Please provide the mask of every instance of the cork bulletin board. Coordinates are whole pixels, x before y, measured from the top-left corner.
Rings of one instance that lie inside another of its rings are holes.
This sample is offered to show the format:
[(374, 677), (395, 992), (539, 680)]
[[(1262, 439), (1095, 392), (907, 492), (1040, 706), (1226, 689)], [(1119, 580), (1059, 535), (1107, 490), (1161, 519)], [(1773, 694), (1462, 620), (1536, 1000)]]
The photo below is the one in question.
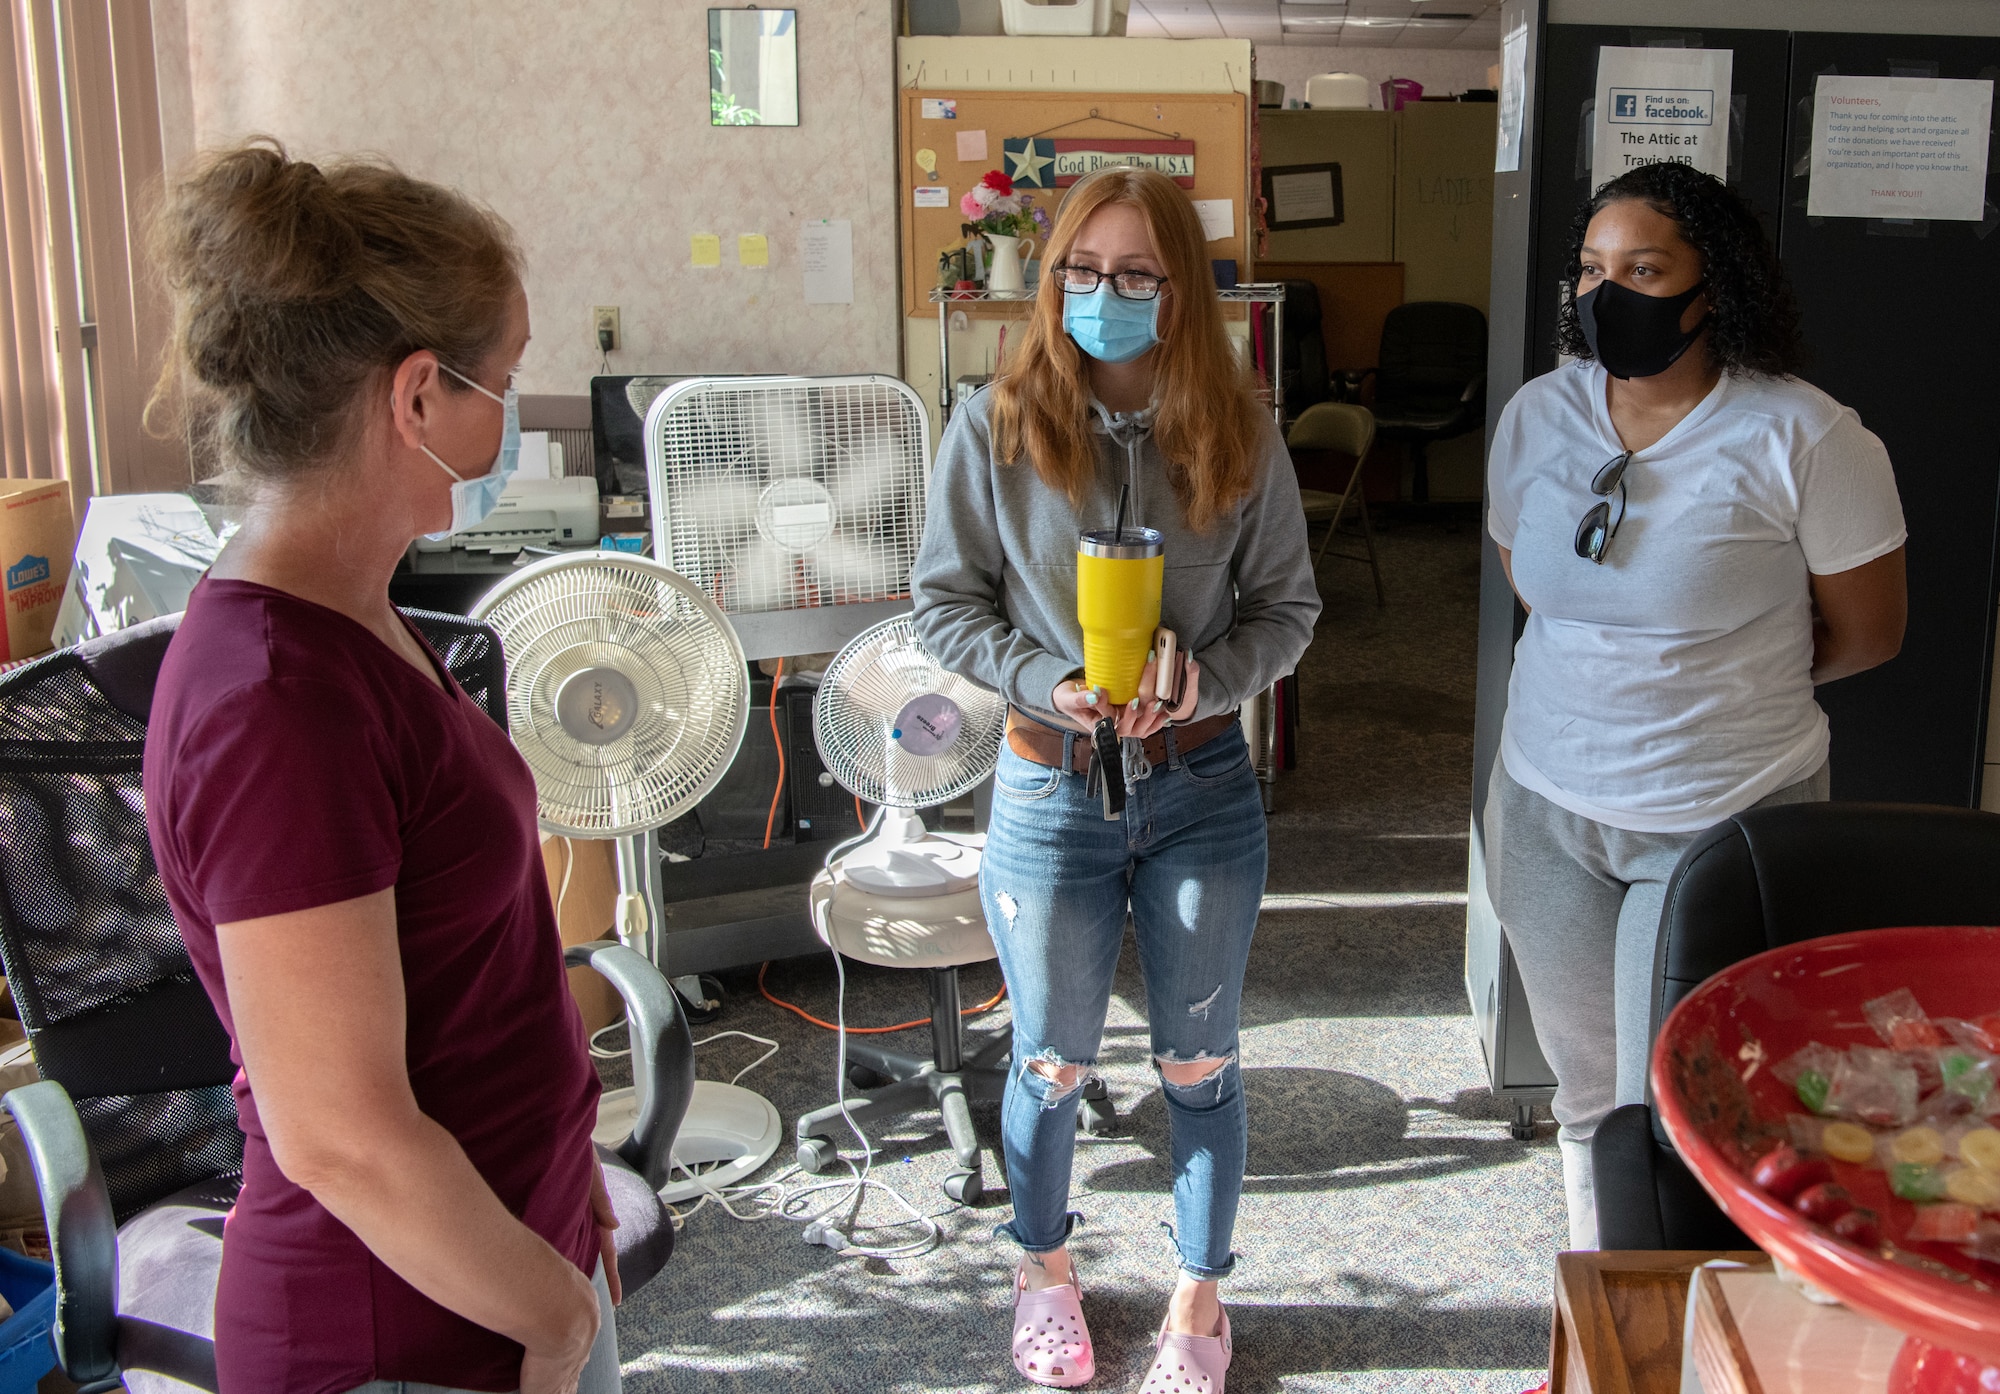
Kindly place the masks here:
[[(1173, 142), (1192, 142), (1192, 186), (1181, 180), (1191, 199), (1230, 201), (1230, 234), (1207, 243), (1211, 260), (1236, 260), (1241, 280), (1253, 279), (1247, 232), (1248, 138), (1246, 98), (1234, 93), (1166, 94), (968, 91), (959, 94), (928, 87), (901, 91), (898, 162), (904, 310), (909, 317), (935, 317), (929, 294), (936, 282), (938, 253), (961, 240), (959, 198), (991, 168), (1016, 173), (1005, 153), (1006, 142), (1039, 137), (1038, 153), (1069, 155), (1086, 146), (1141, 151), (1166, 161)], [(1053, 215), (1064, 188), (1034, 189), (1036, 204)], [(917, 207), (918, 188), (944, 188), (943, 206)], [(966, 307), (975, 311), (1018, 316), (1020, 308), (1003, 304)], [(935, 181), (917, 162), (918, 151), (934, 153)], [(1041, 167), (1041, 178), (1051, 178), (1070, 162)], [(959, 159), (962, 146), (975, 150), (983, 143), (985, 154)]]

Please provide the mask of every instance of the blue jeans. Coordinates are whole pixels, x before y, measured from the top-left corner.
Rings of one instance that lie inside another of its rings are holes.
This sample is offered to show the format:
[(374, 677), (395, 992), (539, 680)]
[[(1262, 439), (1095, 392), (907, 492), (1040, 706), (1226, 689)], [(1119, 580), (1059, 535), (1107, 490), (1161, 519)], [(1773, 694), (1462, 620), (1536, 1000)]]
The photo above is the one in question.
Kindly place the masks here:
[(1221, 1279), (1234, 1267), (1231, 1243), (1248, 1145), (1238, 1054), (1240, 993), (1265, 883), (1268, 841), (1258, 786), (1240, 727), (1233, 727), (1183, 757), (1171, 743), (1168, 760), (1131, 788), (1123, 821), (1107, 822), (1082, 776), (1033, 763), (1001, 746), (980, 891), (1012, 1003), (1014, 1064), (1003, 1102), (1003, 1145), (1014, 1216), (1001, 1230), (1031, 1253), (1063, 1247), (1075, 1220), (1068, 1203), (1082, 1071), (1096, 1063), (1129, 907), (1145, 982), (1154, 1066), (1221, 1060), (1222, 1064), (1192, 1086), (1161, 1080), (1169, 1117), (1180, 1267), (1198, 1279)]

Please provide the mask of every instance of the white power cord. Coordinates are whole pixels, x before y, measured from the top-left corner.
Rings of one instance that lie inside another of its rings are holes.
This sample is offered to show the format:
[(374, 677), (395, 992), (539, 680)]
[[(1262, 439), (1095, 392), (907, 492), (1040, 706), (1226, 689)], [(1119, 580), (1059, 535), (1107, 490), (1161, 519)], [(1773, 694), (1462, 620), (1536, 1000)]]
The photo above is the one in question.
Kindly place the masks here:
[[(752, 1222), (777, 1216), (804, 1225), (801, 1239), (843, 1253), (882, 1259), (914, 1257), (931, 1250), (943, 1237), (937, 1221), (917, 1210), (896, 1188), (871, 1176), (874, 1149), (849, 1109), (845, 1093), (847, 1079), (847, 1034), (844, 1017), (846, 984), (843, 961), (837, 949), (832, 950), (838, 985), (836, 1021), (837, 1035), (836, 1095), (842, 1116), (862, 1148), (861, 1165), (842, 1157), (851, 1175), (789, 1189), (785, 1183), (801, 1171), (795, 1164), (769, 1180), (724, 1187), (705, 1185), (701, 1174), (675, 1161), (672, 1166), (703, 1189), (701, 1200), (684, 1212), (672, 1211), (677, 1228), (711, 1200), (733, 1219)], [(910, 1219), (864, 1226), (853, 1223), (870, 1188), (888, 1195)], [(922, 1226), (921, 1236), (901, 1245), (875, 1246), (857, 1243), (854, 1236), (865, 1231), (900, 1228), (911, 1225)], [(727, 1031), (704, 1038), (697, 1046), (728, 1036), (740, 1036), (771, 1047), (731, 1080), (732, 1084), (777, 1053), (776, 1043), (741, 1032)], [(873, 835), (883, 815), (879, 805), (874, 818), (861, 832), (831, 849), (825, 861), (828, 866), (847, 850)], [(852, 1211), (846, 1232), (827, 1221), (829, 1216), (851, 1204)], [(833, 1200), (815, 1208), (804, 1203), (811, 1197), (829, 1191), (839, 1192)], [(747, 1201), (755, 1207), (754, 1213), (740, 1213), (731, 1201)], [(592, 1037), (592, 1054), (599, 1053)]]

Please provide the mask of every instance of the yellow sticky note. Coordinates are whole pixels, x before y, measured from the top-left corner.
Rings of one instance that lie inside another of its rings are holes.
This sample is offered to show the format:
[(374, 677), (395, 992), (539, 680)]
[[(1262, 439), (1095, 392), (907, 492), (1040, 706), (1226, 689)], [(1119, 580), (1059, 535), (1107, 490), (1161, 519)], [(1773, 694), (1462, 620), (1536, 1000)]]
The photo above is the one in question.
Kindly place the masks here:
[(746, 233), (738, 235), (737, 244), (739, 264), (746, 268), (764, 268), (769, 266), (768, 240), (765, 234)]
[(698, 268), (715, 268), (721, 266), (721, 240), (718, 234), (695, 234), (691, 236), (691, 266)]

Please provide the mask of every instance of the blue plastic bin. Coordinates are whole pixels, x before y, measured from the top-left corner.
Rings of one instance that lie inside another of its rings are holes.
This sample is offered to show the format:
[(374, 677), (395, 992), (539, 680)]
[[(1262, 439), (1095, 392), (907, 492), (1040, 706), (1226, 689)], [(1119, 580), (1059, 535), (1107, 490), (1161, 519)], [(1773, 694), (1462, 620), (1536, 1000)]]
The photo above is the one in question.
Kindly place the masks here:
[(0, 1394), (34, 1394), (38, 1381), (56, 1365), (50, 1336), (56, 1302), (52, 1265), (0, 1248), (0, 1292), (14, 1308), (14, 1314), (0, 1324)]

